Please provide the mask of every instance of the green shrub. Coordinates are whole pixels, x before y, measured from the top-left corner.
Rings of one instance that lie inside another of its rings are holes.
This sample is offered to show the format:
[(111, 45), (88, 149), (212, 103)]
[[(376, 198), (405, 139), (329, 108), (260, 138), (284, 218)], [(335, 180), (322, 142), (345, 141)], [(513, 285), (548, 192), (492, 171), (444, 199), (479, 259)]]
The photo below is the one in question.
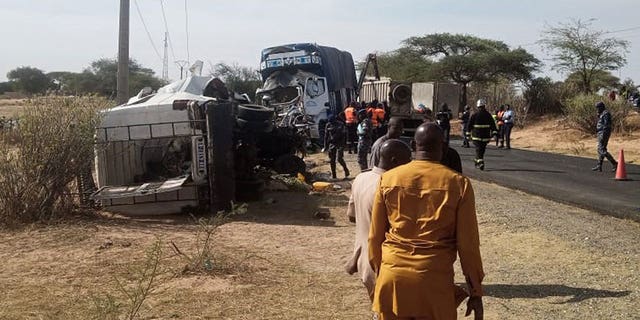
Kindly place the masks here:
[(606, 104), (607, 110), (611, 113), (612, 119), (612, 128), (614, 132), (619, 133), (626, 134), (630, 132), (634, 129), (627, 119), (631, 110), (631, 106), (625, 101), (620, 99), (613, 101), (606, 99), (598, 95), (589, 95), (581, 94), (569, 99), (565, 102), (563, 111), (566, 117), (567, 123), (570, 127), (592, 134), (596, 132), (597, 112), (595, 105), (597, 102), (602, 101)]
[(80, 172), (90, 171), (93, 158), (94, 132), (99, 120), (98, 111), (110, 105), (107, 100), (94, 97), (74, 97), (44, 96), (28, 101), (20, 120), (13, 143), (0, 142), (0, 217), (0, 225), (46, 221), (60, 217), (76, 207), (72, 190), (73, 184)]

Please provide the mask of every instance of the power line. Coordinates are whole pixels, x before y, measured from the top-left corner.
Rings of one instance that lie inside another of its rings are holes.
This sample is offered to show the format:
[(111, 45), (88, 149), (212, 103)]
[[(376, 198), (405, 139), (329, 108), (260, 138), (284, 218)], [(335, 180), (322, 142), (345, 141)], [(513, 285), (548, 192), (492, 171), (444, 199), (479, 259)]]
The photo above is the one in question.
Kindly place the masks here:
[(142, 15), (141, 11), (137, 2), (137, 0), (133, 0), (138, 13), (149, 40), (157, 56), (160, 60), (164, 60), (163, 59), (158, 50), (148, 29), (144, 19)]
[(624, 29), (609, 31), (603, 32), (603, 34), (617, 33), (622, 32), (631, 31), (640, 29), (640, 26), (636, 27), (633, 27)]
[(173, 59), (173, 60), (177, 60), (175, 54), (170, 35), (167, 22), (163, 0), (160, 0), (160, 2), (162, 13), (164, 23), (165, 27), (165, 31), (167, 35), (168, 42), (171, 52)]
[(184, 0), (185, 14), (185, 20), (186, 40), (186, 45), (187, 57), (187, 61), (191, 60), (190, 59), (189, 44), (189, 32), (188, 13), (187, 0)]

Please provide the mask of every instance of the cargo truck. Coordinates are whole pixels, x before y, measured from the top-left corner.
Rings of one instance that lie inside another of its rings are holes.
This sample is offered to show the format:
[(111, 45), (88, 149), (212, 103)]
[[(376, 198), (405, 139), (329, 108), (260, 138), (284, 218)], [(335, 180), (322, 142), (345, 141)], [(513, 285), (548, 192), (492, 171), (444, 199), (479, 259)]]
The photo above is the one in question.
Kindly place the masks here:
[(443, 103), (447, 104), (453, 115), (457, 115), (460, 109), (459, 102), (460, 89), (458, 85), (452, 83), (438, 82), (412, 82), (394, 81), (389, 78), (381, 78), (380, 80), (364, 81), (360, 87), (359, 96), (359, 101), (363, 102), (380, 101), (378, 102), (388, 101), (388, 112), (391, 117), (402, 117), (405, 130), (403, 134), (406, 138), (413, 137), (415, 130), (424, 120), (424, 110), (421, 105), (430, 110), (435, 114), (440, 111), (440, 108)]
[(278, 46), (263, 49), (261, 55), (260, 72), (263, 83), (262, 87), (257, 91), (257, 100), (266, 106), (273, 107), (280, 120), (277, 124), (283, 126), (298, 126), (307, 125), (309, 134), (312, 139), (320, 138), (319, 124), (331, 114), (337, 114), (343, 110), (346, 104), (356, 99), (357, 91), (357, 85), (354, 62), (350, 53), (332, 47), (322, 46), (311, 43), (298, 43)]

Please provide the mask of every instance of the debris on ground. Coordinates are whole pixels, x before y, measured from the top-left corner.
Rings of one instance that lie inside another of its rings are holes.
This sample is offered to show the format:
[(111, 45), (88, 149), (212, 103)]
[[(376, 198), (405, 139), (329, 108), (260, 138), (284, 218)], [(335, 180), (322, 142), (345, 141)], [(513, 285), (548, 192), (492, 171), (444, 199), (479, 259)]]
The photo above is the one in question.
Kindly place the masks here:
[(331, 216), (330, 210), (327, 208), (318, 208), (318, 209), (314, 214), (314, 218), (324, 220), (329, 219)]

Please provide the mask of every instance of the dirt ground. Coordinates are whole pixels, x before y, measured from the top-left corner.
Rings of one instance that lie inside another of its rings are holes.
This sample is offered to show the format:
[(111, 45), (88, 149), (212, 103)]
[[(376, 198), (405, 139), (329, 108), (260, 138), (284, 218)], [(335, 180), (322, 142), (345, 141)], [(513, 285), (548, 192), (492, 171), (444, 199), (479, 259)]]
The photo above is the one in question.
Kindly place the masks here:
[(24, 100), (20, 99), (0, 99), (0, 117), (13, 118), (20, 114), (22, 108), (24, 104)]
[[(132, 219), (107, 215), (77, 217), (56, 225), (0, 232), (0, 319), (101, 319), (98, 306), (106, 294), (113, 294), (115, 303), (127, 303), (118, 293), (116, 278), (126, 286), (139, 280), (131, 270), (144, 259), (144, 252), (156, 241), (162, 241), (164, 272), (157, 282), (160, 287), (144, 302), (140, 319), (370, 319), (369, 305), (364, 288), (357, 277), (346, 275), (342, 266), (352, 252), (354, 228), (345, 215), (348, 191), (336, 193), (313, 195), (302, 192), (273, 192), (266, 195), (265, 201), (249, 204), (248, 212), (221, 226), (215, 236), (215, 262), (223, 271), (213, 275), (192, 275), (179, 273), (186, 263), (170, 249), (171, 241), (184, 252), (193, 252), (201, 247), (195, 236), (199, 228), (190, 217), (182, 216)], [(490, 184), (474, 181), (485, 272), (485, 319), (638, 319), (637, 304), (640, 299), (640, 248), (637, 243), (640, 238), (640, 224), (610, 217), (560, 204)], [(323, 155), (315, 155), (316, 171), (328, 171)], [(330, 210), (330, 219), (321, 220), (313, 217), (318, 210)], [(355, 157), (347, 155), (349, 167), (356, 168)], [(460, 268), (456, 268), (457, 282), (463, 283)], [(462, 319), (464, 310), (460, 307), (458, 313)]]

